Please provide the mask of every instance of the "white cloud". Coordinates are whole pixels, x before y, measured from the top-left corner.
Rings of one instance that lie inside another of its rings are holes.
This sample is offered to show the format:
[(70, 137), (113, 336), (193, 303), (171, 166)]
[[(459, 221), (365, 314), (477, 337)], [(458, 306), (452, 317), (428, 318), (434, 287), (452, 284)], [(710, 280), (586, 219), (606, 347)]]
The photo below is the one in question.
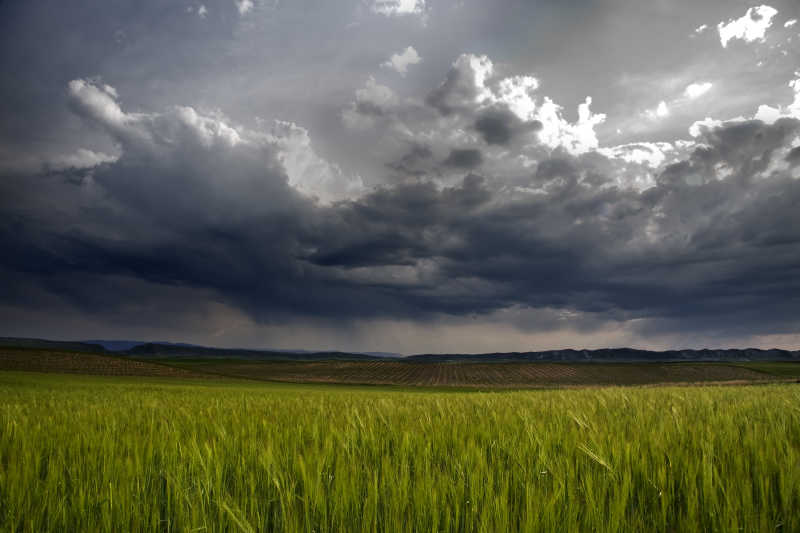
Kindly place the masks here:
[(626, 162), (631, 163), (643, 164), (653, 168), (657, 168), (666, 160), (668, 152), (674, 152), (674, 145), (664, 142), (637, 142), (605, 148), (601, 148), (596, 151), (601, 154), (613, 159), (620, 159)]
[(798, 21), (797, 19), (793, 19), (786, 21), (784, 24), (784, 28), (789, 28), (795, 25)]
[[(782, 118), (788, 117), (800, 119), (800, 77), (789, 82), (789, 87), (793, 89), (794, 93), (793, 102), (784, 108), (783, 106), (775, 107), (767, 105), (760, 105), (756, 113), (752, 118), (771, 124)], [(800, 76), (800, 72), (794, 74)]]
[(86, 79), (77, 79), (69, 82), (68, 87), (69, 94), (76, 100), (89, 115), (99, 121), (116, 128), (122, 128), (133, 118), (122, 111), (116, 100), (118, 95), (115, 89), (107, 85), (99, 86)]
[(727, 123), (743, 122), (749, 119), (743, 116), (739, 116), (734, 118), (723, 120), (714, 119), (709, 117), (699, 121), (695, 121), (689, 128), (689, 134), (693, 137), (699, 137), (704, 131), (717, 128)]
[(347, 127), (355, 129), (364, 129), (373, 126), (376, 120), (386, 115), (398, 103), (398, 99), (394, 92), (388, 87), (380, 84), (375, 81), (374, 77), (370, 76), (363, 87), (357, 90), (355, 94), (355, 101), (342, 111), (343, 122)]
[(17, 151), (10, 152), (0, 148), (0, 172), (9, 172), (20, 175), (31, 174), (37, 174), (43, 172), (56, 172), (68, 170), (84, 170), (91, 169), (105, 163), (112, 163), (118, 160), (119, 156), (83, 148), (79, 148), (73, 152), (49, 154), (45, 153), (21, 153)]
[(545, 96), (544, 101), (534, 114), (534, 118), (542, 123), (542, 128), (538, 134), (540, 141), (551, 148), (562, 147), (572, 154), (577, 155), (597, 148), (599, 144), (594, 127), (604, 122), (606, 118), (606, 114), (593, 114), (590, 109), (592, 97), (587, 97), (583, 103), (579, 105), (578, 110), (579, 117), (577, 123), (570, 123), (561, 116), (562, 107), (556, 104), (549, 98)]
[(536, 108), (535, 92), (539, 87), (539, 80), (532, 76), (513, 76), (500, 81), (496, 94), (496, 99), (508, 105), (509, 109), (517, 115), (521, 120), (532, 120), (534, 116)]
[(782, 114), (779, 108), (775, 108), (768, 105), (760, 105), (756, 113), (753, 118), (757, 120), (760, 120), (766, 123), (771, 124), (781, 118)]
[[(788, 109), (788, 113), (795, 118), (800, 119), (800, 77), (790, 82), (789, 85), (794, 91), (794, 98), (793, 103), (789, 105)], [(795, 73), (796, 76), (800, 76), (800, 74), (800, 73)]]
[[(434, 93), (437, 107), (449, 114), (456, 110), (469, 114), (500, 104), (506, 107), (524, 123), (535, 128), (539, 143), (551, 149), (562, 148), (573, 154), (582, 154), (598, 147), (598, 141), (594, 128), (605, 121), (607, 115), (600, 113), (594, 114), (590, 108), (593, 99), (589, 96), (578, 107), (578, 120), (572, 124), (562, 116), (563, 107), (548, 97), (535, 94), (540, 85), (538, 79), (527, 74), (495, 79), (493, 62), (486, 55), (462, 54), (453, 64), (446, 80)], [(453, 129), (450, 125), (450, 131), (459, 131), (468, 136), (469, 127)]]
[[(237, 129), (227, 124), (219, 117), (200, 115), (194, 108), (187, 106), (177, 106), (169, 113), (175, 118), (180, 126), (176, 131), (168, 131), (167, 133), (171, 138), (182, 133), (181, 128), (185, 128), (191, 132), (193, 138), (203, 146), (210, 147), (218, 144), (233, 147), (242, 142), (242, 138)], [(169, 116), (165, 114), (161, 117)]]
[(493, 62), (486, 56), (479, 56), (464, 54), (454, 63), (454, 67), (463, 73), (458, 78), (468, 80), (474, 86), (475, 102), (479, 105), (503, 103), (522, 120), (527, 122), (539, 121), (542, 126), (538, 133), (539, 141), (551, 148), (561, 147), (573, 154), (581, 154), (596, 148), (599, 143), (593, 128), (606, 120), (606, 114), (593, 114), (590, 108), (593, 99), (587, 96), (584, 102), (578, 106), (578, 121), (572, 124), (562, 117), (562, 107), (546, 96), (538, 104), (535, 92), (539, 87), (539, 80), (532, 76), (514, 76), (505, 78), (494, 84), (488, 84), (494, 73)]
[(690, 126), (689, 130), (689, 134), (693, 137), (699, 137), (704, 129), (712, 129), (721, 126), (723, 123), (723, 121), (706, 117), (706, 118), (695, 122)]
[(768, 124), (772, 124), (782, 118), (793, 118), (800, 119), (800, 72), (795, 73), (798, 78), (789, 82), (789, 86), (794, 92), (794, 97), (792, 103), (785, 107), (781, 106), (777, 107), (773, 107), (768, 105), (760, 105), (755, 114), (751, 117), (741, 116), (726, 120), (721, 120), (713, 119), (708, 117), (702, 120), (694, 122), (689, 128), (689, 132), (692, 137), (697, 137), (701, 135), (704, 130), (717, 128), (726, 123), (741, 122), (751, 119), (760, 120)]
[(391, 16), (415, 14), (422, 14), (425, 9), (425, 0), (374, 0), (371, 6), (373, 12), (387, 16)]
[(91, 168), (101, 164), (115, 162), (119, 157), (101, 152), (96, 152), (85, 148), (81, 148), (71, 154), (54, 157), (46, 163), (52, 170), (79, 169)]
[(250, 11), (254, 6), (253, 0), (235, 0), (235, 3), (240, 15), (243, 15)]
[(408, 46), (404, 51), (398, 54), (394, 54), (385, 62), (380, 65), (385, 68), (390, 68), (403, 75), (405, 75), (409, 66), (420, 63), (422, 60), (418, 53), (412, 46)]
[(369, 103), (381, 108), (385, 108), (393, 105), (397, 102), (397, 98), (393, 91), (388, 87), (377, 83), (374, 77), (370, 76), (367, 80), (365, 87), (356, 91), (357, 101), (362, 102)]
[(291, 186), (307, 195), (315, 197), (326, 203), (350, 197), (356, 196), (363, 191), (363, 183), (359, 177), (347, 177), (337, 165), (333, 165), (321, 158), (313, 151), (308, 131), (292, 122), (275, 120), (273, 124), (271, 135), (275, 143), (279, 148), (278, 159), (284, 166)]
[(722, 46), (726, 48), (730, 40), (735, 39), (743, 40), (746, 42), (765, 41), (766, 30), (772, 25), (772, 19), (779, 12), (775, 9), (766, 5), (756, 6), (748, 9), (744, 16), (738, 19), (731, 19), (727, 23), (721, 22), (717, 26)]
[(713, 84), (709, 82), (702, 83), (693, 83), (687, 86), (684, 92), (685, 96), (691, 99), (695, 99), (703, 95), (709, 91), (713, 86)]
[[(315, 153), (307, 130), (293, 123), (276, 121), (269, 131), (255, 130), (229, 124), (220, 113), (203, 114), (188, 106), (177, 106), (163, 113), (127, 113), (122, 110), (111, 87), (98, 85), (88, 80), (79, 79), (69, 82), (69, 91), (73, 105), (78, 113), (100, 124), (117, 142), (124, 155), (142, 155), (141, 159), (165, 162), (168, 167), (185, 165), (193, 172), (205, 165), (232, 165), (227, 173), (236, 174), (238, 164), (250, 174), (241, 178), (257, 182), (261, 172), (265, 177), (274, 172), (274, 167), (270, 167), (270, 158), (278, 159), (289, 185), (305, 195), (329, 202), (359, 194), (362, 190), (361, 179), (345, 176), (338, 166), (330, 164)], [(103, 163), (116, 161), (118, 157), (83, 149), (68, 156), (55, 159), (50, 163), (53, 168), (85, 168)], [(225, 175), (209, 169), (204, 179), (218, 180), (217, 186), (224, 187)], [(379, 90), (372, 90), (368, 96), (384, 102), (388, 97)]]
[(668, 105), (665, 101), (661, 101), (656, 108), (645, 111), (644, 115), (653, 120), (667, 117), (670, 113)]
[(703, 24), (695, 29), (694, 32), (697, 34), (703, 33), (705, 31), (710, 27), (706, 24)]
[(205, 5), (200, 5), (197, 10), (198, 17), (205, 18), (208, 12), (208, 11)]
[(493, 75), (494, 69), (493, 62), (485, 55), (478, 56), (473, 54), (463, 54), (453, 63), (453, 68), (466, 75), (462, 80), (471, 85), (471, 88), (475, 89), (475, 97), (474, 102), (481, 102), (492, 97), (492, 91), (486, 84), (488, 79)]

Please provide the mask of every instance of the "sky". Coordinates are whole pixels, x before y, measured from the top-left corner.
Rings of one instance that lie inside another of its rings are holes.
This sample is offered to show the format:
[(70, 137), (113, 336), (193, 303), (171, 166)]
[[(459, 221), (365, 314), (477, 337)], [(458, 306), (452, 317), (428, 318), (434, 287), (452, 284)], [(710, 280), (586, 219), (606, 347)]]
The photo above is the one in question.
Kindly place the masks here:
[(232, 347), (382, 351), (403, 353), (516, 351), (627, 346), (654, 349), (721, 347), (800, 347), (800, 4), (793, 0), (756, 4), (732, 0), (584, 0), (214, 0), (4, 1), (0, 4), (0, 335), (67, 339), (100, 338), (177, 341)]

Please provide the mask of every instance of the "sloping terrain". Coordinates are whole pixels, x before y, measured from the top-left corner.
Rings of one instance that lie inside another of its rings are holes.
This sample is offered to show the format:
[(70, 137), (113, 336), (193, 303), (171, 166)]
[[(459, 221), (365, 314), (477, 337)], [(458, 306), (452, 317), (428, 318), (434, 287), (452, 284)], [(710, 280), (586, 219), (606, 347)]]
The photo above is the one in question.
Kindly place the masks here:
[(777, 379), (774, 375), (737, 365), (680, 363), (676, 364), (609, 364), (505, 363), (414, 363), (390, 361), (374, 362), (356, 362), (328, 361), (324, 362), (280, 362), (260, 363), (240, 362), (196, 364), (192, 367), (219, 374), (275, 381), (420, 386), (436, 386), (510, 388), (549, 386), (612, 385), (637, 385), (663, 383), (729, 382), (733, 381), (756, 382)]
[(209, 376), (197, 371), (156, 363), (144, 362), (120, 357), (90, 353), (48, 350), (28, 349), (0, 348), (0, 370), (64, 373), (121, 376), (177, 377), (182, 378), (204, 378)]
[(142, 376), (188, 378), (243, 378), (255, 380), (302, 383), (326, 383), (485, 388), (507, 388), (688, 383), (731, 382), (750, 383), (800, 378), (800, 363), (635, 363), (469, 362), (419, 362), (388, 360), (364, 361), (322, 360), (271, 361), (242, 359), (200, 358), (196, 359), (138, 360), (125, 356), (58, 350), (0, 347), (0, 370), (124, 376)]
[(609, 363), (726, 362), (800, 362), (800, 351), (776, 349), (694, 349), (655, 351), (626, 348), (609, 348), (590, 350), (578, 350), (572, 349), (520, 352), (505, 352), (474, 354), (421, 354), (404, 357), (394, 353), (378, 352), (359, 352), (222, 348), (179, 343), (97, 340), (74, 342), (24, 338), (0, 337), (0, 346), (102, 353), (133, 357), (139, 359), (202, 359), (264, 361), (374, 361), (389, 360), (425, 363), (525, 363), (529, 362), (576, 363), (586, 362)]

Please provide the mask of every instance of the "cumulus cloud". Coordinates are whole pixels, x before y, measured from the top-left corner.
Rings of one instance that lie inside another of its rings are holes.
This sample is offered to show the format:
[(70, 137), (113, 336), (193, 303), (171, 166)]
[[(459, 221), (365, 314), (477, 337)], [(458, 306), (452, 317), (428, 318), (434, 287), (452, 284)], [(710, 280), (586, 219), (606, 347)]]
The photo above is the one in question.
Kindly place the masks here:
[(278, 148), (277, 158), (282, 164), (287, 174), (289, 184), (293, 187), (309, 196), (316, 197), (325, 202), (340, 200), (360, 195), (363, 191), (363, 184), (360, 178), (346, 176), (339, 167), (326, 161), (318, 156), (313, 149), (308, 131), (292, 122), (280, 121), (275, 121), (271, 131), (275, 144)]
[(408, 46), (405, 50), (400, 53), (394, 54), (385, 62), (381, 64), (382, 67), (389, 68), (394, 70), (402, 75), (405, 75), (409, 66), (420, 63), (422, 60), (418, 53), (412, 46)]
[(601, 113), (596, 114), (591, 111), (592, 97), (586, 97), (585, 101), (578, 106), (578, 122), (570, 123), (561, 116), (562, 107), (556, 104), (546, 96), (541, 106), (534, 115), (542, 125), (539, 137), (544, 143), (552, 148), (562, 147), (572, 154), (579, 154), (597, 148), (599, 143), (594, 128), (605, 121), (606, 115)]
[(766, 30), (771, 27), (773, 18), (777, 15), (778, 11), (772, 7), (767, 5), (761, 5), (748, 9), (744, 16), (738, 19), (732, 19), (727, 22), (720, 22), (717, 27), (719, 33), (720, 41), (723, 47), (727, 47), (730, 41), (734, 39), (742, 40), (748, 43), (758, 41), (763, 43), (766, 39)]
[(76, 79), (67, 86), (72, 109), (82, 120), (103, 132), (119, 149), (114, 157), (90, 146), (82, 158), (99, 162), (72, 181), (77, 165), (56, 174), (0, 181), (4, 217), (0, 221), (1, 271), (12, 286), (38, 288), (3, 292), (0, 303), (10, 307), (32, 305), (30, 295), (42, 293), (90, 314), (92, 308), (127, 317), (132, 293), (146, 310), (159, 308), (165, 293), (181, 295), (194, 307), (198, 297), (272, 328), (297, 319), (335, 324), (357, 320), (432, 321), (444, 318), (536, 316), (518, 327), (545, 330), (564, 320), (580, 328), (603, 322), (654, 332), (675, 331), (782, 333), (796, 331), (798, 229), (800, 120), (800, 98), (788, 103), (776, 120), (705, 121), (695, 127), (692, 141), (667, 143), (640, 142), (602, 148), (593, 129), (604, 119), (590, 110), (591, 98), (580, 104), (576, 122), (565, 120), (558, 105), (539, 93), (539, 81), (531, 76), (498, 77), (487, 56), (462, 56), (455, 61), (444, 81), (423, 99), (403, 99), (370, 77), (341, 115), (371, 142), (364, 150), (388, 176), (374, 177), (370, 189), (315, 153), (310, 132), (293, 122), (277, 121), (244, 128), (222, 115), (186, 106), (132, 113), (114, 89), (95, 80)]
[[(578, 121), (572, 124), (563, 118), (563, 107), (545, 96), (540, 99), (536, 93), (540, 83), (534, 76), (515, 76), (494, 80), (494, 64), (488, 57), (464, 54), (455, 61), (444, 82), (428, 96), (427, 103), (440, 111), (443, 115), (471, 113), (476, 109), (486, 109), (499, 106), (506, 109), (537, 132), (539, 140), (550, 148), (563, 148), (572, 153), (582, 153), (598, 147), (598, 142), (594, 128), (605, 121), (606, 115), (591, 112), (592, 97), (588, 97), (578, 107)], [(491, 124), (484, 119), (480, 124), (485, 132)], [(500, 138), (506, 135), (500, 132)]]
[(661, 101), (654, 109), (647, 110), (644, 115), (652, 119), (661, 119), (667, 117), (670, 113), (669, 107), (665, 101)]
[[(689, 128), (689, 132), (691, 136), (696, 138), (700, 136), (703, 132), (719, 127), (723, 125), (724, 121), (716, 119), (709, 117), (694, 122)], [(739, 119), (744, 121), (744, 118)]]
[(399, 101), (393, 90), (377, 82), (371, 75), (363, 87), (357, 90), (355, 94), (355, 101), (342, 112), (342, 117), (346, 126), (353, 128), (367, 128), (374, 124), (375, 120), (388, 116)]
[(28, 153), (10, 152), (0, 148), (0, 174), (23, 175), (37, 175), (43, 173), (48, 174), (62, 172), (88, 170), (103, 164), (115, 162), (119, 157), (114, 154), (109, 154), (99, 150), (93, 150), (81, 147), (72, 151), (48, 153)]
[[(758, 120), (771, 125), (782, 118), (800, 118), (800, 77), (798, 78), (787, 83), (794, 93), (793, 101), (786, 106), (775, 107), (764, 104), (760, 105), (755, 113), (749, 117), (751, 119)], [(746, 121), (748, 117), (740, 116), (725, 121), (708, 118), (693, 123), (689, 130), (691, 135), (695, 137), (699, 135), (703, 128), (717, 127), (725, 123), (741, 122)], [(800, 72), (794, 75), (800, 76)]]
[(115, 89), (107, 85), (96, 85), (89, 80), (81, 79), (69, 81), (68, 88), (70, 94), (73, 98), (72, 102), (77, 104), (80, 109), (98, 121), (110, 127), (118, 129), (124, 128), (126, 124), (141, 117), (132, 116), (123, 113), (116, 100), (118, 95)]
[(71, 169), (85, 169), (95, 167), (104, 163), (114, 163), (118, 158), (117, 156), (82, 148), (73, 153), (57, 156), (52, 158), (45, 163), (45, 167), (51, 170), (60, 171)]
[(471, 169), (480, 165), (482, 161), (482, 154), (479, 150), (473, 149), (453, 149), (443, 164), (465, 169)]
[(472, 109), (476, 104), (481, 105), (492, 101), (492, 91), (486, 84), (487, 80), (493, 73), (493, 63), (486, 55), (462, 54), (453, 64), (446, 77), (439, 87), (430, 93), (427, 98), (427, 103), (446, 115), (454, 112)]
[(208, 13), (208, 10), (205, 5), (202, 4), (198, 6), (189, 6), (185, 9), (187, 13), (195, 13), (199, 18), (205, 19)]
[(713, 87), (713, 84), (709, 82), (704, 82), (700, 83), (693, 83), (688, 85), (684, 91), (684, 95), (688, 98), (692, 99), (696, 99), (705, 94)]
[(789, 28), (793, 26), (797, 23), (797, 19), (790, 19), (785, 22), (784, 25), (785, 28)]
[(638, 142), (597, 149), (598, 152), (612, 159), (620, 159), (629, 163), (645, 164), (654, 169), (661, 167), (666, 160), (669, 153), (675, 150), (674, 144), (665, 142)]
[[(279, 163), (285, 176), (277, 179), (284, 180), (298, 191), (325, 201), (340, 199), (356, 192), (360, 186), (360, 180), (346, 177), (337, 166), (328, 164), (313, 151), (307, 130), (293, 123), (276, 121), (268, 132), (247, 129), (229, 124), (224, 116), (200, 113), (190, 106), (177, 106), (163, 113), (130, 113), (123, 111), (117, 100), (116, 90), (106, 85), (98, 85), (82, 78), (68, 83), (73, 108), (79, 113), (104, 128), (117, 141), (123, 153), (122, 162), (145, 159), (153, 164), (172, 166), (168, 159), (188, 157), (195, 163), (208, 159), (215, 162), (208, 169), (217, 168), (228, 158), (242, 158), (256, 164), (242, 180), (257, 181), (259, 171), (268, 176), (275, 172), (274, 166)], [(210, 176), (205, 172), (178, 177), (182, 179), (197, 179), (202, 176), (211, 187), (224, 187), (226, 172), (220, 171), (220, 176)], [(264, 158), (262, 169), (257, 167), (259, 158)], [(232, 174), (226, 179), (235, 179)]]
[(415, 14), (422, 14), (425, 9), (425, 0), (373, 0), (371, 6), (371, 10), (376, 13), (387, 16), (393, 16)]
[(244, 15), (254, 8), (254, 4), (253, 0), (234, 0), (237, 9), (240, 15)]

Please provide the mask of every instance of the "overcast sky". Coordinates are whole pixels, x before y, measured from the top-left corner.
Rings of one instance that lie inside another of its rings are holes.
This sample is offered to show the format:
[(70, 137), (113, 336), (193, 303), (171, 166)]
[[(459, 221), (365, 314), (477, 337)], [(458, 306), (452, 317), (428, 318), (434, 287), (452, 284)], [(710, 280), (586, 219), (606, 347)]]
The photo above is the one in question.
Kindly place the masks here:
[(628, 346), (647, 348), (800, 347), (800, 4), (795, 0), (755, 4), (732, 0), (594, 0), (567, 2), (552, 0), (212, 0), (71, 2), (6, 0), (0, 8), (0, 335), (66, 339), (99, 338), (181, 341), (221, 346), (426, 352), (473, 352)]

